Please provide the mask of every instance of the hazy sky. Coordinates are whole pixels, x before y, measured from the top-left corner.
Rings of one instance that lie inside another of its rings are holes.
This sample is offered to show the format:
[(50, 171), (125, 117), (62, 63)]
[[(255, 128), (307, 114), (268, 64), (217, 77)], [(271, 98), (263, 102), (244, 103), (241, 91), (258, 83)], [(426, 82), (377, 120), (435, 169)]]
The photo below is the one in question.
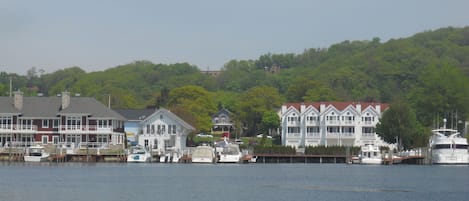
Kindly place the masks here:
[(33, 66), (48, 73), (77, 65), (88, 72), (102, 70), (138, 60), (148, 60), (154, 63), (167, 63), (186, 62), (196, 65), (201, 69), (218, 69), (231, 59), (256, 59), (264, 53), (300, 53), (309, 48), (323, 48), (345, 40), (370, 40), (374, 37), (380, 37), (382, 42), (392, 38), (407, 37), (419, 32), (450, 26), (459, 27), (469, 25), (469, 1), (465, 0), (291, 0), (280, 1), (272, 0), (191, 0), (184, 1), (174, 0), (76, 0), (72, 1), (60, 0), (0, 0), (0, 71), (23, 74)]

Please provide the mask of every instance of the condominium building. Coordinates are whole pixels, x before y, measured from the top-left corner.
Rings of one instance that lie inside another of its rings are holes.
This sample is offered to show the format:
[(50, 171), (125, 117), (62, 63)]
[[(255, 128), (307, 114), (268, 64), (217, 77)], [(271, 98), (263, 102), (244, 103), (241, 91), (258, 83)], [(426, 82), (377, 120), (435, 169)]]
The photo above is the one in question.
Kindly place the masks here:
[(287, 103), (283, 104), (279, 114), (281, 118), (281, 125), (282, 145), (299, 147), (323, 145), (328, 146), (334, 145), (345, 146), (360, 146), (366, 144), (371, 144), (386, 145), (375, 132), (375, 127), (383, 113), (389, 106), (388, 104), (375, 103), (343, 102), (314, 102), (312, 103)]

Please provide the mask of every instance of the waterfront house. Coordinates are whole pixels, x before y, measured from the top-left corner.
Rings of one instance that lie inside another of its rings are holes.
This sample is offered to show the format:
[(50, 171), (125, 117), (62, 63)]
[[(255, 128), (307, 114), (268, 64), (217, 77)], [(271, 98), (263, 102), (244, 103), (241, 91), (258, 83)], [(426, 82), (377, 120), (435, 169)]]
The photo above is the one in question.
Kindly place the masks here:
[(124, 123), (125, 132), (127, 139), (128, 145), (134, 145), (138, 144), (137, 137), (137, 136), (141, 130), (142, 130), (140, 125), (143, 120), (155, 112), (155, 109), (151, 108), (147, 108), (145, 109), (115, 109), (116, 113), (117, 112), (126, 118), (126, 120)]
[(212, 135), (213, 134), (227, 134), (228, 137), (234, 130), (234, 125), (231, 117), (232, 113), (226, 109), (222, 107), (216, 114), (212, 115), (212, 122), (213, 126), (211, 130)]
[(107, 107), (93, 98), (87, 97), (71, 96), (69, 92), (64, 92), (55, 97), (24, 97), (22, 92), (16, 91), (13, 97), (0, 97), (0, 146), (27, 147), (34, 144), (49, 145), (57, 145), (56, 147), (67, 148), (67, 152), (72, 153), (76, 150), (83, 149), (109, 149), (114, 148), (119, 149), (123, 149), (125, 136), (124, 131), (124, 117)]
[(384, 111), (390, 106), (388, 104), (372, 103), (342, 102), (315, 102), (313, 103), (286, 103), (282, 105), (280, 113), (281, 121), (281, 126), (282, 144), (288, 146), (301, 147), (323, 145), (328, 146), (332, 145), (347, 146), (361, 146), (365, 144), (372, 144), (383, 145), (387, 144), (375, 133), (375, 127)]
[[(167, 153), (174, 152), (182, 153), (182, 151), (186, 149), (186, 145), (187, 135), (196, 129), (173, 113), (166, 109), (161, 108), (156, 110), (152, 109), (136, 110), (119, 110), (124, 116), (131, 117), (134, 122), (138, 122), (137, 140), (137, 144), (147, 147), (149, 147), (160, 155)], [(130, 124), (133, 123), (129, 121), (126, 123)]]

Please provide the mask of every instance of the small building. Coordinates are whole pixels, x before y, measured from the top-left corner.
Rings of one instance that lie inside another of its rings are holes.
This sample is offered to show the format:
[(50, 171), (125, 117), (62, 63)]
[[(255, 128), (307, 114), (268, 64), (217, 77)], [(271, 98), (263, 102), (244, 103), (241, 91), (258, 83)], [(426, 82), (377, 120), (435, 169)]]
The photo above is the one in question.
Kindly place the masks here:
[(54, 145), (67, 148), (73, 150), (83, 148), (90, 149), (108, 149), (110, 148), (123, 149), (125, 144), (124, 123), (125, 118), (116, 112), (101, 103), (95, 99), (90, 97), (72, 97), (69, 92), (64, 92), (56, 97), (23, 97), (23, 92), (17, 91), (13, 97), (0, 97), (0, 147), (10, 146), (19, 147), (27, 147), (35, 144), (48, 145)]
[(213, 126), (211, 130), (212, 135), (213, 134), (226, 134), (229, 136), (233, 132), (235, 128), (231, 117), (232, 113), (226, 109), (222, 107), (216, 114), (212, 115), (212, 122)]
[(141, 132), (141, 128), (140, 123), (146, 118), (155, 112), (155, 109), (151, 108), (147, 108), (145, 109), (115, 109), (116, 113), (117, 112), (126, 118), (126, 120), (124, 123), (125, 132), (127, 140), (128, 146), (138, 144), (137, 135)]
[(281, 110), (279, 114), (281, 118), (281, 126), (282, 144), (288, 146), (301, 147), (323, 145), (328, 146), (332, 145), (347, 146), (361, 146), (365, 144), (387, 145), (375, 132), (375, 128), (384, 111), (390, 106), (388, 104), (372, 103), (342, 102), (314, 102), (312, 103), (286, 103), (282, 105)]
[[(118, 110), (121, 114), (130, 119), (125, 123), (128, 125), (132, 125), (133, 130), (126, 130), (126, 132), (135, 132), (137, 144), (147, 147), (149, 147), (155, 152), (162, 154), (170, 152), (181, 152), (186, 149), (186, 145), (187, 135), (196, 129), (173, 113), (166, 109), (161, 108), (156, 110), (152, 109), (136, 110)], [(139, 127), (137, 131), (135, 131), (135, 127)]]

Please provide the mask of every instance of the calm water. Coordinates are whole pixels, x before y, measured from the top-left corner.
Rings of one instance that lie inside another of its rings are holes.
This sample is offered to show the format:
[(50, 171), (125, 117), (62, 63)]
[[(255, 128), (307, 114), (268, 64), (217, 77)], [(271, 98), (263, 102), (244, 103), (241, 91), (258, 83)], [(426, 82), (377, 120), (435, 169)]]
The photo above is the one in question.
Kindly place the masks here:
[(239, 164), (227, 165), (223, 164), (209, 165), (174, 164), (132, 164), (114, 163), (87, 164), (77, 163), (53, 164), (0, 163), (0, 201), (47, 201), (51, 200), (68, 201), (90, 201), (94, 200), (107, 201), (167, 200), (196, 201), (212, 200), (217, 201), (253, 200), (260, 201), (293, 200), (344, 200), (351, 201), (374, 200), (423, 200), (427, 201), (454, 200), (466, 200), (469, 195), (469, 166), (415, 166), (405, 165), (383, 166), (371, 166), (336, 164)]

